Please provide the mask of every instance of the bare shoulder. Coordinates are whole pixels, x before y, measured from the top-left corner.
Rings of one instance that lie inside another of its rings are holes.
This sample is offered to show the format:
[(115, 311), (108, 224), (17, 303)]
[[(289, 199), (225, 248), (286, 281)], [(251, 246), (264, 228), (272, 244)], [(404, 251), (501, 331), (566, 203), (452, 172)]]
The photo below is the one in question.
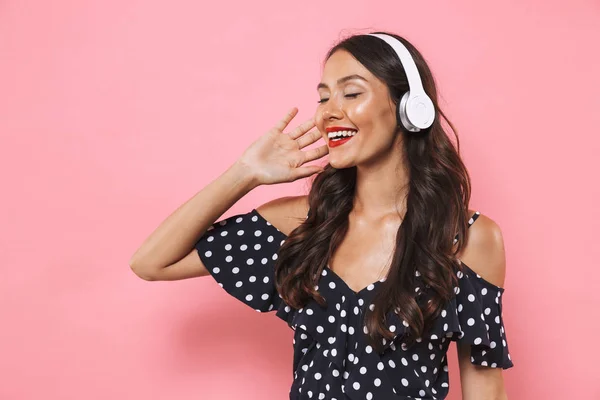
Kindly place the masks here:
[(276, 228), (286, 235), (288, 235), (302, 223), (305, 221), (309, 208), (308, 197), (306, 194), (301, 196), (288, 196), (275, 199), (256, 207), (256, 211), (265, 219), (271, 223)]
[[(470, 268), (484, 279), (497, 286), (503, 287), (504, 285), (506, 271), (505, 250), (502, 232), (498, 224), (491, 218), (483, 214), (479, 214), (479, 216), (467, 231), (467, 237), (466, 244), (462, 251), (459, 255), (459, 259), (465, 263)], [(473, 215), (474, 211), (470, 210), (470, 215)]]

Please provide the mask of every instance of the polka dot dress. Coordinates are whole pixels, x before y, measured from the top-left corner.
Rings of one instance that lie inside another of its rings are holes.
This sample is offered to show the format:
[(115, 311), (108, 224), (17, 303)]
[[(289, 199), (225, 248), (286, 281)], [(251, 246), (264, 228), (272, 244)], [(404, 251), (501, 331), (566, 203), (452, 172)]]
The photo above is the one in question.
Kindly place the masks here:
[[(383, 340), (383, 351), (378, 353), (368, 343), (363, 317), (367, 307), (372, 308), (371, 300), (382, 281), (374, 282), (358, 292), (353, 291), (327, 266), (322, 272), (316, 288), (327, 301), (327, 306), (322, 308), (313, 299), (302, 309), (293, 309), (283, 302), (273, 284), (274, 266), (279, 248), (287, 236), (277, 229), (253, 209), (250, 213), (235, 215), (213, 224), (195, 245), (200, 258), (218, 284), (228, 293), (259, 312), (273, 311), (294, 330), (293, 383), (290, 392), (290, 399), (376, 399), (444, 399), (450, 389), (446, 354), (451, 340), (471, 345), (471, 363), (492, 368), (508, 369), (513, 366), (507, 345), (507, 341), (502, 319), (502, 296), (504, 289), (485, 280), (466, 265), (463, 272), (456, 270), (459, 284), (454, 289), (455, 296), (449, 301), (429, 332), (410, 347), (402, 340), (409, 324), (391, 310), (386, 317), (389, 329), (396, 334), (393, 340)], [(469, 227), (480, 216), (477, 211), (469, 221)]]

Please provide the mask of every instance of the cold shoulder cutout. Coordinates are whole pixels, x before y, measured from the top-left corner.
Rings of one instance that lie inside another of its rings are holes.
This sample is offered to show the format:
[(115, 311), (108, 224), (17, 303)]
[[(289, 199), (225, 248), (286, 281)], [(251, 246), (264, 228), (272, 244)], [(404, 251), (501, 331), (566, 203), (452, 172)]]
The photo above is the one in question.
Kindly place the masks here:
[[(235, 215), (213, 224), (195, 245), (199, 256), (211, 275), (225, 291), (245, 304), (259, 312), (275, 311), (275, 315), (294, 330), (293, 345), (293, 381), (289, 394), (291, 399), (368, 399), (415, 398), (444, 399), (450, 389), (446, 353), (451, 341), (459, 341), (471, 345), (471, 363), (483, 366), (506, 369), (514, 366), (509, 353), (502, 317), (502, 297), (504, 289), (489, 283), (463, 263), (461, 270), (456, 270), (458, 284), (454, 289), (455, 294), (447, 304), (429, 332), (408, 348), (405, 340), (408, 324), (394, 312), (389, 312), (385, 319), (389, 329), (396, 334), (393, 340), (383, 340), (383, 351), (377, 352), (369, 345), (363, 319), (365, 311), (373, 306), (371, 301), (379, 286), (378, 281), (357, 292), (353, 291), (327, 267), (323, 270), (316, 288), (326, 300), (326, 306), (322, 307), (312, 299), (303, 309), (293, 309), (284, 302), (274, 286), (274, 267), (278, 251), (287, 237), (254, 209), (247, 213)], [(480, 215), (477, 211), (468, 222), (470, 227)]]

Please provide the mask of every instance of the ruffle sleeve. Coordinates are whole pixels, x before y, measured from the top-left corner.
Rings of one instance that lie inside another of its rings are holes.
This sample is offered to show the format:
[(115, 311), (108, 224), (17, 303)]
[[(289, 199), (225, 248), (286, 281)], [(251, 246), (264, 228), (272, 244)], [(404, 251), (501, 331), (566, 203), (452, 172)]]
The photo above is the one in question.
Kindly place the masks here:
[(504, 289), (487, 281), (463, 263), (463, 271), (456, 271), (459, 283), (454, 289), (455, 295), (437, 320), (431, 332), (431, 339), (437, 339), (444, 335), (454, 341), (470, 345), (471, 353), (471, 364), (506, 369), (511, 368), (513, 364), (509, 351), (502, 313), (502, 297)]
[(195, 247), (201, 260), (211, 275), (222, 288), (229, 294), (259, 312), (265, 312), (277, 310), (283, 301), (276, 290), (274, 283), (274, 265), (277, 258), (277, 253), (286, 236), (260, 215), (254, 208), (248, 213), (235, 215), (214, 223), (196, 243)]

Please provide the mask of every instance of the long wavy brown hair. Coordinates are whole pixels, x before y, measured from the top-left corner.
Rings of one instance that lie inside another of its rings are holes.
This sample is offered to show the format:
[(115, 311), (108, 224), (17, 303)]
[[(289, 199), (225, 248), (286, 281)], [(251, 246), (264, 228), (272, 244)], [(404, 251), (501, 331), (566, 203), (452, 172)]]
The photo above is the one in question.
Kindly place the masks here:
[[(366, 309), (365, 322), (371, 346), (380, 351), (383, 337), (390, 341), (395, 335), (385, 325), (385, 316), (392, 309), (410, 325), (403, 341), (409, 345), (426, 333), (453, 294), (457, 281), (455, 269), (461, 267), (456, 256), (463, 248), (468, 226), (468, 207), (471, 191), (469, 174), (459, 155), (459, 141), (455, 129), (438, 105), (436, 85), (431, 71), (421, 53), (403, 37), (386, 32), (378, 32), (393, 36), (405, 45), (414, 59), (422, 80), (424, 89), (435, 105), (436, 116), (432, 126), (417, 133), (409, 132), (398, 122), (409, 173), (406, 212), (397, 233), (395, 251), (387, 277), (373, 297), (374, 310)], [(323, 172), (314, 176), (308, 197), (310, 209), (308, 218), (290, 234), (279, 250), (275, 268), (275, 284), (284, 301), (290, 306), (297, 309), (304, 307), (312, 299), (323, 307), (326, 301), (315, 288), (323, 270), (348, 231), (348, 216), (352, 209), (356, 180), (356, 167), (337, 169), (328, 164)], [(329, 51), (325, 61), (338, 50), (346, 50), (374, 75), (386, 84), (395, 104), (409, 88), (407, 79), (401, 63), (392, 48), (380, 39), (366, 35), (355, 35), (342, 40)], [(427, 296), (415, 294), (417, 270), (421, 277), (421, 285), (425, 285)], [(455, 136), (456, 146), (452, 143), (441, 122), (442, 116)], [(458, 242), (453, 243), (458, 234)]]

